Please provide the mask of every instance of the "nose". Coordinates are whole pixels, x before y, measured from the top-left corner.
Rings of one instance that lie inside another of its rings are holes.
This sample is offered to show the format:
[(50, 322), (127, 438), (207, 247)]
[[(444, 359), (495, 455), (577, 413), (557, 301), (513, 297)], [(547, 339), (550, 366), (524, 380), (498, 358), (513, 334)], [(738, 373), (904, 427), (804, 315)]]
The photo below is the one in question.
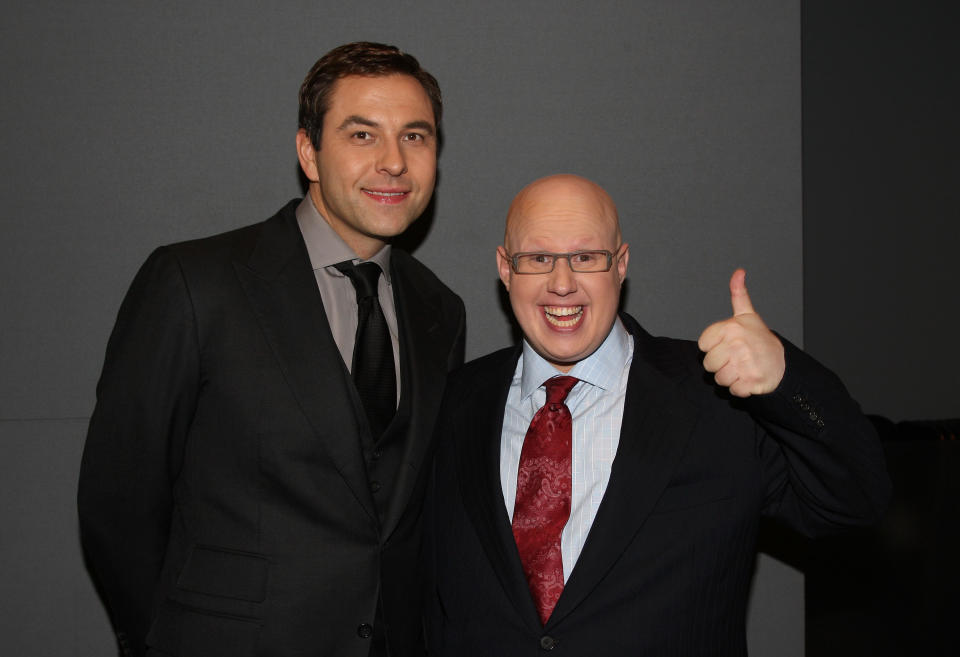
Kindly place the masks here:
[(404, 154), (400, 144), (392, 140), (385, 140), (382, 145), (378, 154), (378, 160), (377, 165), (378, 171), (382, 172), (394, 177), (404, 174), (407, 170)]
[(558, 258), (555, 264), (553, 271), (548, 274), (548, 291), (561, 296), (564, 296), (577, 291), (577, 282), (576, 275), (570, 268), (569, 261), (565, 258)]

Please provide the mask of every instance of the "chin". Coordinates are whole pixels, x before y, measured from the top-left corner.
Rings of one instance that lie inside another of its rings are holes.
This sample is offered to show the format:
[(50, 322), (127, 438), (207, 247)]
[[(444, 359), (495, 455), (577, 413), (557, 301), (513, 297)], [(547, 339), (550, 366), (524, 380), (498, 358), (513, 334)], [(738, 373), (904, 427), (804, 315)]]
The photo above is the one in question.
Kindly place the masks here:
[(579, 362), (583, 358), (575, 354), (563, 353), (559, 354), (554, 352), (545, 352), (540, 353), (542, 357), (553, 365), (558, 368), (563, 368), (567, 369), (571, 368)]

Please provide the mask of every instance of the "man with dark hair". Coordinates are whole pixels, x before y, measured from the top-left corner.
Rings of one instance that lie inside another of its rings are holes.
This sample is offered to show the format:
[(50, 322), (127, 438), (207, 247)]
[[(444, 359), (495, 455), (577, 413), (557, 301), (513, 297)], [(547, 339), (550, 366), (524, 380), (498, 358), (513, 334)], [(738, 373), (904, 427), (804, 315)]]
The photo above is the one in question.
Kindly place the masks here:
[(629, 258), (612, 200), (598, 185), (577, 176), (557, 175), (536, 181), (522, 190), (510, 207), (504, 244), (497, 249), (498, 270), (524, 338), (521, 344), (473, 361), (451, 377), (438, 423), (439, 446), (425, 512), (429, 654), (441, 657), (511, 657), (548, 652), (564, 656), (619, 657), (626, 655), (693, 657), (746, 655), (746, 607), (760, 516), (773, 517), (810, 536), (876, 521), (888, 503), (890, 487), (877, 434), (833, 374), (771, 331), (753, 309), (739, 268), (729, 282), (732, 316), (705, 329), (698, 343), (651, 336), (618, 307)]
[(401, 656), (422, 654), (419, 586), (415, 578), (425, 469), (446, 373), (463, 362), (463, 303), (424, 266), (389, 243), (422, 214), (434, 190), (441, 97), (436, 81), (413, 57), (387, 45), (355, 42), (335, 49), (318, 61), (302, 84), (296, 150), (309, 187), (306, 199), (291, 201), (268, 221), (215, 236), (156, 249), (138, 273), (121, 307), (108, 347), (83, 457), (78, 498), (82, 538), (90, 569), (102, 592), (124, 655), (221, 656)]

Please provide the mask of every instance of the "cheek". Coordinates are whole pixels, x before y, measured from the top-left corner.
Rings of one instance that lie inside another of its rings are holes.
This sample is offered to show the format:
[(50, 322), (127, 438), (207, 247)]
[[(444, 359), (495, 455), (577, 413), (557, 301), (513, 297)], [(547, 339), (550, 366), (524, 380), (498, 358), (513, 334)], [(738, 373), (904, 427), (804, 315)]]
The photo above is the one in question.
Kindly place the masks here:
[(351, 165), (348, 159), (337, 157), (331, 153), (320, 159), (320, 164), (321, 168), (320, 175), (321, 180), (328, 189), (333, 190), (343, 189), (352, 175), (350, 175)]
[(515, 318), (523, 325), (526, 314), (526, 306), (518, 297), (512, 289), (509, 294), (509, 300)]
[(436, 170), (437, 161), (435, 151), (428, 149), (417, 149), (416, 151), (407, 156), (409, 160), (415, 162), (419, 170), (425, 175), (432, 175)]
[(371, 153), (361, 148), (340, 148), (336, 147), (330, 149), (327, 154), (330, 163), (335, 169), (332, 173), (345, 181), (354, 178), (371, 166), (370, 161)]
[(614, 320), (617, 314), (619, 303), (619, 286), (613, 285), (605, 285), (601, 288), (593, 290), (591, 296), (594, 313), (593, 321), (600, 327), (608, 327)]
[(520, 324), (524, 332), (536, 331), (540, 325), (536, 322), (541, 311), (535, 302), (536, 294), (526, 286), (520, 283), (514, 278), (509, 291), (509, 297), (514, 316)]
[(436, 177), (436, 161), (435, 157), (425, 155), (415, 160), (413, 166), (408, 165), (408, 169), (418, 181), (424, 190), (432, 190), (434, 186)]
[(530, 277), (517, 276), (508, 276), (508, 289), (512, 305), (515, 310), (528, 311), (536, 309), (536, 300), (538, 293), (538, 289), (535, 281), (528, 280)]

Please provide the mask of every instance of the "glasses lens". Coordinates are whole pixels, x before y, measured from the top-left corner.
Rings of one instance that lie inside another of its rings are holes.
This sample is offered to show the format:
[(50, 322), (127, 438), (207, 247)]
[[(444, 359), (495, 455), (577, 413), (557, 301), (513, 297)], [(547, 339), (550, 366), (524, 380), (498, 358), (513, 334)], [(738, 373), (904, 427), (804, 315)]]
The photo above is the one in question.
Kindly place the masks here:
[(519, 273), (545, 273), (551, 271), (553, 267), (554, 255), (547, 253), (530, 253), (517, 256), (517, 269)]
[(608, 258), (608, 253), (605, 251), (584, 251), (571, 254), (570, 259), (571, 268), (575, 271), (584, 272), (592, 272), (605, 271), (609, 269)]

